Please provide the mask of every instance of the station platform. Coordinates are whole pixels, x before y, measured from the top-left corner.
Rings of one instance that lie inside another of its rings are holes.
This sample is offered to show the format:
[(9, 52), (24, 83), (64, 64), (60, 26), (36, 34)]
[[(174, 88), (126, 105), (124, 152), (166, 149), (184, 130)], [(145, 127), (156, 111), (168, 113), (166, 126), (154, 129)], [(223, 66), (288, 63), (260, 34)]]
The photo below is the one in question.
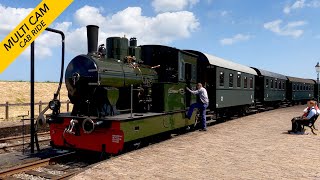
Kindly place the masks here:
[[(277, 109), (247, 116), (208, 127), (208, 131), (196, 131), (184, 134), (156, 144), (106, 160), (88, 169), (72, 178), (73, 180), (90, 179), (291, 179), (320, 179), (319, 157), (320, 135), (313, 135), (308, 128), (304, 135), (293, 135), (288, 133), (291, 127), (291, 118), (302, 114), (304, 106), (293, 106), (293, 107)], [(317, 121), (316, 127), (320, 124)]]
[[(208, 127), (208, 131), (195, 131), (174, 137), (165, 141), (114, 157), (91, 166), (81, 173), (71, 178), (75, 180), (88, 179), (291, 179), (320, 179), (320, 170), (319, 166), (320, 158), (318, 155), (320, 144), (320, 135), (313, 135), (308, 127), (303, 135), (289, 134), (287, 132), (291, 127), (291, 119), (296, 116), (300, 116), (305, 106), (294, 106), (292, 107), (277, 109), (234, 119)], [(28, 162), (44, 157), (41, 153), (37, 155), (23, 154), (20, 152), (9, 155), (5, 154), (0, 155), (0, 167), (7, 167)], [(316, 122), (316, 127), (319, 127), (320, 123)], [(64, 152), (58, 151), (54, 153), (62, 153)], [(320, 130), (315, 132), (320, 134)]]

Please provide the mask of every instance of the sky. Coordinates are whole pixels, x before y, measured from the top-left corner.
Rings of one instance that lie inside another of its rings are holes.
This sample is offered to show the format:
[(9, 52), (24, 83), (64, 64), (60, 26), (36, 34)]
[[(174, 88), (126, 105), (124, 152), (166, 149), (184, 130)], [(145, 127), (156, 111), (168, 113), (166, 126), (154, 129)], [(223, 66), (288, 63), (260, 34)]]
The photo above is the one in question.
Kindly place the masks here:
[[(66, 34), (66, 58), (65, 66), (78, 54), (87, 54), (86, 25), (99, 25), (99, 44), (105, 44), (106, 37), (115, 36), (137, 37), (138, 45), (153, 44), (158, 44), (170, 46), (180, 49), (191, 49), (214, 55), (233, 62), (270, 71), (288, 76), (316, 79), (317, 75), (315, 68), (316, 63), (320, 60), (320, 25), (319, 21), (320, 13), (320, 0), (270, 0), (266, 1), (256, 0), (128, 0), (75, 0), (49, 27), (61, 30)], [(45, 32), (36, 39), (35, 44), (36, 53), (35, 58), (35, 81), (59, 82), (61, 62), (61, 36)], [(0, 40), (2, 40), (42, 1), (0, 0)], [(19, 81), (30, 81), (30, 48), (27, 48), (0, 76), (0, 80)]]

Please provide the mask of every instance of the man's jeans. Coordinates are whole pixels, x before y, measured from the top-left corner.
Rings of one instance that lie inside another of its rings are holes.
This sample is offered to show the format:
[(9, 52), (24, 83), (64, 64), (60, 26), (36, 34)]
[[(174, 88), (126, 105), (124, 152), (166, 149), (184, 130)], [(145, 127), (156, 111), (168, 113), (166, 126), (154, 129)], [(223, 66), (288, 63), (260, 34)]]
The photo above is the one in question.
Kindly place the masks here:
[(201, 123), (201, 128), (205, 129), (207, 127), (206, 124), (206, 109), (208, 106), (208, 104), (199, 103), (195, 103), (191, 105), (188, 111), (187, 116), (190, 119), (192, 115), (194, 108), (196, 108), (200, 111)]

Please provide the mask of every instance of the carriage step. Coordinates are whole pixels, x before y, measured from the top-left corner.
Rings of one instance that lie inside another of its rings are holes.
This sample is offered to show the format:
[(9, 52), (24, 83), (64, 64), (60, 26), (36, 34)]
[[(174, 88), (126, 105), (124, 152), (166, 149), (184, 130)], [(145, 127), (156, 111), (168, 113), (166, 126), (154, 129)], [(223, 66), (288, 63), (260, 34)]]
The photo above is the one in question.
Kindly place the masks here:
[(217, 121), (218, 120), (212, 119), (211, 120), (207, 120), (206, 123), (207, 124), (213, 123)]
[(268, 107), (267, 110), (274, 110), (274, 107)]
[(255, 109), (254, 109), (252, 111), (251, 109), (248, 113), (250, 114), (251, 113), (257, 113), (259, 111)]
[(206, 119), (211, 119), (215, 116), (212, 114), (207, 114), (206, 117)]
[(257, 107), (263, 107), (263, 105), (261, 104), (257, 105), (255, 106)]

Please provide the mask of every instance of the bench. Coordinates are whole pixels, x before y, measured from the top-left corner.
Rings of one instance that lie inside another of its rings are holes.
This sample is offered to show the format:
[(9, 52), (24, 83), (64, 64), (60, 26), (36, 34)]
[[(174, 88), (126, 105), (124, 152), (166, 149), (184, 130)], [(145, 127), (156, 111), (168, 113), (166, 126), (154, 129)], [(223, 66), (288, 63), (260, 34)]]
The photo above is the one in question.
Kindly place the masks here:
[(317, 120), (317, 119), (319, 115), (317, 115), (319, 114), (315, 115), (311, 118), (309, 119), (308, 124), (302, 124), (302, 129), (304, 130), (305, 125), (306, 126), (310, 128), (312, 133), (315, 135), (318, 135), (313, 131), (318, 129), (315, 128), (315, 125), (314, 125)]

